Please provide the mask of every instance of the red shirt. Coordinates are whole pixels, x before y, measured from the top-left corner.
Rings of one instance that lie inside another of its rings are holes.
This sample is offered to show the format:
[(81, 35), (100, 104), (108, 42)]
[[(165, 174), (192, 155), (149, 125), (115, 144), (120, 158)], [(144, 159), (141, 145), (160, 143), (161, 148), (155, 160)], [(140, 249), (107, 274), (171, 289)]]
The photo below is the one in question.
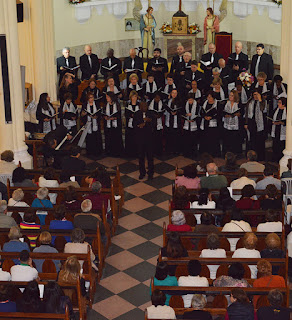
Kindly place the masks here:
[(108, 206), (108, 200), (110, 199), (110, 195), (108, 194), (94, 193), (92, 193), (90, 194), (83, 199), (87, 199), (91, 200), (92, 204), (92, 209), (95, 210), (101, 210), (102, 208), (103, 203), (104, 203), (106, 210)]
[(167, 231), (180, 232), (191, 232), (192, 230), (191, 226), (190, 226), (186, 224), (180, 225), (176, 225), (170, 224), (169, 226), (168, 224)]
[(243, 210), (247, 210), (251, 209), (252, 210), (256, 210), (260, 209), (260, 202), (259, 200), (255, 200), (248, 198), (243, 198), (245, 199), (241, 199), (237, 201), (236, 202), (236, 208), (242, 209)]

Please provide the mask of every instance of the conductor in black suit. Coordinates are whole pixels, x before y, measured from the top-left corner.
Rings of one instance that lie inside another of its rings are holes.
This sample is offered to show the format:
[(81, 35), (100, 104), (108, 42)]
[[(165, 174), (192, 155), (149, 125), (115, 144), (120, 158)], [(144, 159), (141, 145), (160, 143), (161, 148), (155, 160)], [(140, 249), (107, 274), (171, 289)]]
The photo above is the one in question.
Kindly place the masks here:
[(248, 70), (248, 56), (242, 52), (242, 43), (238, 41), (238, 42), (235, 43), (235, 52), (231, 53), (228, 58), (227, 67), (229, 67), (232, 71), (232, 81), (236, 81), (237, 78), (240, 73), (244, 70)]
[(77, 69), (74, 71), (69, 70), (68, 68), (73, 68), (77, 66), (75, 57), (71, 56), (70, 55), (70, 48), (66, 47), (64, 47), (62, 51), (63, 56), (57, 58), (57, 73), (60, 75), (59, 80), (59, 87), (60, 85), (64, 75), (69, 72), (76, 76), (77, 72)]
[(93, 78), (97, 79), (97, 75), (100, 67), (100, 64), (97, 55), (92, 53), (92, 49), (90, 45), (85, 45), (84, 50), (85, 54), (80, 57), (80, 63), (79, 61), (81, 71), (82, 73), (81, 80), (87, 80), (91, 78)]
[(205, 74), (206, 80), (208, 83), (211, 82), (212, 78), (212, 69), (216, 67), (219, 67), (219, 59), (223, 58), (224, 57), (220, 54), (216, 52), (216, 47), (214, 43), (210, 43), (208, 47), (209, 48), (209, 52), (205, 54), (202, 55), (201, 60), (201, 68), (204, 72)]
[[(129, 54), (130, 52), (130, 56), (125, 58), (124, 63), (123, 71), (127, 74), (127, 82), (129, 85), (129, 78), (132, 73), (136, 73), (138, 75), (139, 79), (139, 83), (141, 84), (142, 80), (142, 74), (144, 70), (144, 68), (142, 58), (138, 57), (136, 54), (136, 50), (133, 48), (131, 48)], [(132, 71), (129, 70), (134, 70)]]
[(122, 66), (121, 62), (118, 58), (114, 57), (114, 50), (110, 48), (107, 52), (107, 57), (102, 60), (101, 62), (101, 66), (100, 71), (101, 73), (104, 77), (106, 79), (110, 76), (114, 78), (115, 84), (115, 85), (119, 87), (120, 85), (119, 76), (122, 72)]
[(264, 72), (267, 76), (267, 80), (271, 82), (273, 78), (274, 70), (274, 65), (273, 61), (272, 56), (264, 52), (264, 45), (262, 44), (258, 44), (256, 50), (257, 50), (257, 54), (255, 54), (252, 58), (251, 66), (250, 70), (251, 74), (255, 77), (255, 82), (257, 76), (259, 72)]

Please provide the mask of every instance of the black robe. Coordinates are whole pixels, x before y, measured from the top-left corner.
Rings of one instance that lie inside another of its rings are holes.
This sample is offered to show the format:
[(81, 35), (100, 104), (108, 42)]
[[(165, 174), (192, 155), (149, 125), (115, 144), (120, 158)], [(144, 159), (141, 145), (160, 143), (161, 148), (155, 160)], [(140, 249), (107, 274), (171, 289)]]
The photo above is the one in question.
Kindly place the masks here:
[(113, 77), (115, 81), (115, 85), (118, 86), (120, 85), (119, 76), (122, 72), (122, 64), (120, 60), (118, 58), (114, 57), (111, 58), (111, 68), (109, 65), (109, 58), (107, 57), (102, 60), (101, 63), (100, 71), (101, 73), (104, 77), (106, 79), (110, 76), (112, 76)]
[(84, 54), (81, 56), (80, 57), (80, 68), (82, 73), (81, 80), (86, 80), (90, 79), (93, 74), (97, 80), (97, 76), (100, 66), (99, 60), (97, 55), (96, 54), (92, 54), (90, 55), (91, 61), (91, 67), (90, 65), (88, 55)]
[[(165, 75), (168, 71), (168, 64), (166, 59), (161, 57), (157, 58), (154, 58), (150, 59), (147, 65), (146, 71), (149, 73), (152, 73), (154, 76), (154, 78), (158, 88), (163, 88), (165, 84)], [(157, 66), (157, 62), (159, 67), (162, 67), (162, 71), (159, 71), (154, 67)], [(156, 71), (152, 70), (152, 68), (153, 66)]]

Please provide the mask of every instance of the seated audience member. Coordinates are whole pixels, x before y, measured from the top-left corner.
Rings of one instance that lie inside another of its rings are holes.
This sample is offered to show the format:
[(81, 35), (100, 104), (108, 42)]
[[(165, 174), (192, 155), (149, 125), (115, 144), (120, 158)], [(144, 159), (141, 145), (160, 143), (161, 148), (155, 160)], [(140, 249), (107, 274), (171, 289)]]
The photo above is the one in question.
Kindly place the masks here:
[(7, 215), (7, 204), (6, 200), (0, 200), (0, 222), (1, 228), (10, 228), (17, 225), (14, 219), (11, 217)]
[[(215, 201), (212, 200), (212, 196), (208, 189), (207, 188), (203, 188), (199, 190), (199, 196), (198, 201), (195, 201), (191, 203), (191, 208), (196, 209), (215, 209), (216, 205)], [(196, 216), (197, 224), (199, 224), (201, 223), (201, 214), (194, 214), (195, 218)]]
[[(162, 261), (157, 263), (156, 270), (154, 280), (154, 286), (178, 286), (177, 278), (174, 276), (170, 276), (169, 273), (169, 267), (167, 263), (168, 262)], [(170, 294), (166, 294), (166, 298), (165, 305), (169, 305), (169, 303), (171, 296)], [(151, 287), (150, 289), (150, 294), (151, 292)]]
[[(237, 190), (237, 189), (241, 189), (245, 186), (248, 185), (252, 185), (255, 189), (256, 183), (254, 180), (248, 178), (248, 172), (246, 169), (242, 168), (240, 168), (238, 172), (238, 179), (232, 181), (230, 185), (231, 188)], [(241, 196), (233, 195), (233, 199), (235, 200), (239, 200)]]
[(193, 319), (208, 320), (212, 320), (212, 315), (207, 311), (201, 310), (204, 309), (207, 303), (207, 301), (204, 295), (200, 294), (194, 294), (191, 302), (191, 306), (194, 310), (193, 311), (185, 312), (183, 315), (183, 319)]
[[(282, 276), (276, 275), (272, 275), (272, 266), (270, 262), (264, 259), (262, 259), (258, 261), (257, 265), (258, 277), (253, 283), (253, 287), (256, 288), (258, 287), (263, 288), (285, 288), (286, 284), (285, 280)], [(254, 296), (254, 305), (256, 308), (259, 297), (260, 296)]]
[[(250, 232), (252, 231), (251, 227), (248, 222), (244, 221), (244, 217), (240, 209), (234, 208), (231, 212), (231, 221), (225, 224), (223, 228), (222, 227), (222, 232)], [(228, 238), (228, 240), (230, 244), (230, 249), (231, 251), (235, 251), (237, 242), (238, 242), (239, 238)]]
[[(20, 241), (20, 239), (22, 236), (20, 229), (18, 226), (13, 226), (15, 227), (11, 227), (9, 232), (8, 237), (10, 241), (5, 243), (2, 250), (4, 252), (20, 252), (24, 250), (30, 251), (30, 249), (27, 243), (25, 242)], [(16, 265), (15, 261), (14, 262)]]
[(286, 307), (283, 307), (283, 294), (277, 289), (273, 289), (269, 292), (268, 296), (269, 306), (263, 306), (258, 309), (257, 314), (258, 320), (276, 320), (280, 319), (285, 320), (289, 320), (290, 318), (290, 309)]
[[(36, 223), (37, 217), (35, 212), (29, 209), (29, 210), (25, 212), (23, 220), (20, 224), (20, 228), (24, 230), (30, 230), (33, 232), (33, 230), (39, 230), (41, 227), (41, 225)], [(28, 240), (29, 239), (31, 248), (35, 248), (36, 246), (36, 242), (38, 235), (33, 233), (28, 235), (27, 236)]]
[(178, 176), (176, 177), (175, 184), (178, 186), (184, 186), (188, 189), (199, 189), (200, 187), (200, 179), (197, 175), (197, 170), (195, 165), (189, 165), (185, 167), (183, 171), (183, 176)]
[(250, 149), (247, 153), (247, 162), (242, 164), (240, 167), (245, 169), (249, 172), (263, 172), (265, 168), (266, 167), (262, 164), (256, 161), (257, 159), (257, 154), (255, 151), (251, 150)]
[[(209, 283), (207, 278), (205, 277), (201, 277), (199, 276), (201, 272), (201, 265), (199, 261), (197, 260), (190, 260), (188, 264), (188, 271), (189, 275), (187, 276), (180, 276), (178, 280), (178, 284), (179, 286), (188, 287), (209, 287)], [(182, 296), (184, 302), (184, 306), (185, 308), (189, 308), (191, 307), (191, 303), (193, 296), (193, 294), (188, 294)]]
[[(77, 253), (83, 254), (88, 252), (88, 247), (89, 245), (91, 259), (92, 263), (92, 267), (96, 270), (98, 270), (95, 264), (94, 265), (95, 256), (90, 245), (86, 242), (84, 241), (85, 239), (85, 234), (83, 230), (78, 228), (76, 228), (72, 231), (71, 236), (71, 240), (72, 242), (66, 244), (64, 248), (64, 253), (68, 253), (79, 254)], [(84, 261), (79, 261), (80, 263), (81, 269)]]
[[(236, 249), (232, 256), (232, 258), (260, 258), (261, 256), (259, 251), (255, 249), (257, 244), (258, 239), (257, 238), (255, 234), (251, 232), (246, 232), (243, 238), (243, 242), (244, 246), (243, 248)], [(249, 266), (251, 273), (251, 277), (252, 279), (256, 279), (257, 275), (257, 267), (254, 265), (249, 265)]]
[(17, 309), (19, 312), (32, 313), (40, 313), (44, 312), (44, 306), (42, 301), (40, 297), (40, 293), (39, 288), (37, 281), (33, 280), (28, 283), (21, 297), (17, 301)]
[[(73, 230), (74, 228), (74, 226), (72, 222), (67, 220), (65, 216), (66, 216), (66, 209), (64, 205), (60, 205), (55, 208), (54, 216), (55, 214), (55, 220), (53, 220), (50, 222), (49, 229), (52, 230)], [(66, 241), (69, 242), (70, 242), (70, 238), (69, 236), (65, 236)], [(56, 237), (57, 236), (53, 236), (52, 239), (52, 243), (53, 245)]]
[[(51, 234), (47, 231), (44, 231), (40, 234), (39, 239), (40, 246), (35, 248), (33, 251), (33, 252), (38, 253), (58, 253), (58, 250), (55, 248), (51, 246), (52, 238)], [(35, 259), (33, 260), (34, 262), (37, 270), (40, 274), (42, 272), (42, 268), (43, 262), (46, 260), (42, 259)], [(52, 261), (54, 262), (56, 268), (56, 272), (58, 272), (60, 267), (60, 261), (56, 260)]]
[[(81, 271), (80, 260), (79, 263), (77, 257), (73, 255), (73, 256), (68, 257), (64, 264), (63, 265), (61, 271), (59, 272), (58, 279), (57, 281), (60, 286), (65, 285), (76, 285), (77, 281), (77, 280), (80, 276), (80, 281), (81, 293), (83, 297), (86, 295), (85, 281), (83, 277), (82, 276)], [(75, 291), (74, 289), (64, 289), (64, 294), (69, 297), (72, 302), (72, 298)], [(82, 252), (77, 252), (80, 253)]]
[[(269, 234), (268, 234), (265, 240), (266, 246), (266, 248), (261, 251), (261, 258), (285, 258), (286, 255), (284, 251), (280, 249), (281, 245), (281, 241), (279, 237), (276, 233), (271, 233)], [(274, 275), (278, 274), (279, 268), (281, 267), (273, 265), (275, 266), (272, 266), (272, 274)]]
[[(55, 177), (56, 174), (54, 169), (53, 168), (49, 168), (45, 170), (44, 175), (39, 178), (39, 187), (55, 188), (59, 187), (59, 184)], [(49, 197), (52, 204), (56, 204), (57, 193), (49, 193)]]
[(278, 192), (278, 190), (276, 186), (272, 184), (268, 184), (265, 190), (265, 199), (261, 200), (261, 209), (265, 210), (272, 209), (277, 210), (281, 210), (282, 208), (282, 200), (277, 198)]
[(173, 199), (171, 202), (171, 208), (177, 210), (188, 209), (190, 208), (189, 195), (189, 194), (185, 186), (180, 186), (176, 188), (173, 195)]
[(71, 149), (71, 153), (69, 157), (65, 157), (62, 161), (61, 170), (64, 172), (68, 171), (72, 173), (81, 172), (85, 170), (85, 166), (86, 166), (85, 162), (83, 160), (79, 159), (81, 153), (81, 149), (79, 146), (75, 146)]
[(238, 171), (239, 167), (240, 166), (236, 164), (236, 155), (234, 153), (230, 152), (226, 152), (225, 157), (225, 164), (223, 166), (219, 167), (219, 171), (222, 172), (234, 172)]
[(253, 306), (249, 301), (247, 295), (243, 289), (238, 288), (234, 288), (231, 292), (231, 298), (230, 296), (231, 303), (228, 307), (227, 309), (227, 313), (225, 317), (226, 320), (236, 320), (241, 319), (250, 320), (254, 320), (254, 310)]
[(35, 187), (35, 185), (32, 180), (28, 179), (27, 177), (26, 170), (22, 167), (18, 167), (13, 171), (12, 176), (12, 182), (14, 187)]
[(206, 166), (208, 165), (206, 164), (213, 163), (214, 161), (214, 160), (212, 156), (213, 155), (209, 155), (211, 154), (204, 152), (206, 153), (202, 153), (201, 155), (199, 164), (197, 166), (197, 171), (200, 172), (206, 172), (207, 170)]
[(236, 262), (231, 264), (228, 269), (228, 275), (223, 275), (218, 278), (213, 282), (213, 286), (216, 287), (248, 287), (250, 286), (248, 282), (244, 279), (244, 276), (245, 270), (243, 266), (240, 262)]
[(287, 164), (288, 170), (282, 173), (281, 178), (281, 179), (288, 178), (292, 178), (292, 157), (290, 160), (289, 158)]
[(76, 191), (74, 187), (70, 186), (66, 188), (64, 195), (65, 200), (64, 204), (67, 210), (76, 210), (81, 209), (81, 201), (78, 199)]
[(219, 233), (219, 232), (218, 228), (214, 225), (214, 219), (211, 213), (204, 211), (201, 215), (200, 220), (201, 218), (201, 224), (197, 224), (194, 231), (196, 233)]
[(8, 196), (7, 189), (6, 185), (2, 182), (0, 182), (0, 195), (2, 198), (2, 200), (8, 201)]
[(44, 292), (44, 296), (43, 300), (44, 306), (44, 312), (48, 313), (65, 314), (66, 306), (68, 306), (68, 308), (70, 315), (70, 319), (73, 315), (73, 319), (74, 317), (72, 304), (70, 300), (64, 293), (62, 289), (57, 282), (51, 281), (50, 281), (45, 285)]
[(185, 216), (183, 212), (179, 210), (176, 210), (172, 212), (171, 217), (172, 224), (168, 225), (167, 230), (167, 231), (186, 232), (192, 231), (192, 229), (186, 222)]
[(71, 181), (70, 177), (71, 175), (67, 172), (62, 172), (60, 175), (60, 182), (61, 182), (59, 186), (61, 188), (66, 188), (70, 186), (74, 187), (75, 188), (80, 188), (80, 186), (78, 182), (76, 181)]
[[(24, 197), (24, 193), (22, 189), (20, 188), (15, 190), (14, 190), (12, 194), (12, 198), (10, 198), (8, 202), (8, 206), (17, 207), (29, 207), (29, 206), (26, 202), (22, 201)], [(24, 215), (24, 212), (18, 212), (18, 213), (22, 219)]]
[(224, 187), (220, 189), (220, 191), (219, 196), (216, 202), (216, 209), (220, 209), (224, 211), (230, 210), (234, 207), (235, 203), (235, 201), (230, 195), (230, 193), (227, 187)]
[(85, 197), (83, 198), (91, 200), (92, 204), (92, 209), (95, 210), (101, 210), (104, 203), (105, 209), (107, 209), (109, 200), (110, 200), (110, 195), (101, 193), (102, 184), (98, 181), (94, 181), (91, 186), (92, 192)]
[(253, 186), (251, 185), (247, 185), (243, 187), (241, 191), (241, 199), (236, 201), (235, 206), (236, 204), (236, 208), (238, 208), (242, 210), (247, 210), (251, 209), (252, 210), (256, 210), (260, 209), (260, 201), (254, 199), (255, 194), (255, 190)]
[(264, 179), (260, 180), (256, 185), (256, 190), (264, 190), (268, 185), (272, 184), (276, 186), (279, 191), (281, 188), (281, 180), (274, 178), (274, 171), (275, 169), (270, 165), (266, 165), (263, 174), (264, 172)]
[(257, 231), (258, 232), (282, 232), (282, 222), (278, 220), (281, 214), (280, 212), (276, 212), (272, 210), (268, 210), (267, 209), (265, 217), (266, 221), (267, 222), (258, 224)]
[(220, 189), (223, 187), (227, 187), (228, 183), (226, 177), (222, 175), (218, 175), (217, 172), (218, 169), (216, 164), (214, 163), (208, 163), (206, 167), (207, 169), (208, 176), (205, 176), (201, 178), (201, 188), (216, 189)]
[(147, 318), (150, 319), (176, 319), (175, 310), (167, 305), (166, 304), (166, 296), (162, 291), (158, 290), (154, 290), (151, 296), (151, 298), (152, 306), (148, 307), (147, 310)]
[(90, 176), (86, 177), (85, 182), (89, 184), (89, 187), (91, 187), (93, 183), (93, 182), (98, 181), (102, 184), (102, 188), (110, 188), (111, 186), (111, 179), (109, 174), (105, 168), (103, 167), (98, 167), (92, 172)]
[[(13, 293), (14, 289), (12, 284), (0, 284), (0, 312), (17, 312), (17, 309), (16, 302), (10, 300), (14, 299)], [(1, 281), (8, 281), (11, 279), (5, 280), (1, 278)], [(9, 274), (9, 278), (10, 276), (11, 275), (7, 272), (5, 272)], [(3, 272), (5, 271), (0, 271)]]
[[(37, 191), (36, 196), (37, 194), (37, 198), (34, 199), (31, 206), (33, 208), (44, 208), (42, 209), (49, 208), (53, 208), (53, 206), (52, 202), (48, 199), (47, 199), (49, 192), (47, 188), (39, 188)], [(42, 225), (46, 224), (45, 223), (45, 217), (47, 214), (47, 212), (45, 211), (41, 211), (41, 209), (39, 213), (38, 211), (37, 214), (39, 218)]]
[(13, 151), (9, 150), (5, 150), (5, 151), (1, 153), (0, 170), (0, 175), (2, 174), (6, 174), (8, 175), (13, 173), (13, 172), (17, 167), (17, 166), (14, 162), (14, 155)]
[(29, 251), (25, 250), (24, 250), (20, 252), (19, 257), (20, 263), (21, 264), (12, 266), (10, 270), (11, 276), (11, 280), (14, 281), (24, 281), (26, 282), (38, 279), (38, 273), (36, 269), (32, 266), (32, 260), (30, 257)]
[[(200, 257), (203, 258), (226, 258), (226, 252), (225, 250), (220, 248), (220, 240), (218, 235), (213, 233), (212, 233), (208, 235), (207, 240), (207, 245), (208, 249), (203, 249), (201, 252)], [(219, 267), (219, 265), (208, 265), (208, 266), (210, 273), (210, 277), (211, 279), (215, 279), (217, 270)]]

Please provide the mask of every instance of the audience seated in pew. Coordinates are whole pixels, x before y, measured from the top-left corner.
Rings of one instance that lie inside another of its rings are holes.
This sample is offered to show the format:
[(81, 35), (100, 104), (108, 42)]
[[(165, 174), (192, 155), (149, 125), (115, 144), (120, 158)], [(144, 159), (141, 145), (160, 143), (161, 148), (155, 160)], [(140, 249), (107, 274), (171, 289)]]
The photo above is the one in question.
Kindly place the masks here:
[(209, 176), (205, 176), (201, 177), (201, 188), (216, 189), (220, 189), (223, 187), (227, 187), (228, 183), (226, 177), (222, 175), (218, 175), (217, 173), (218, 169), (217, 165), (214, 163), (208, 163), (206, 167), (208, 175)]
[(84, 197), (84, 199), (88, 199), (91, 201), (92, 205), (92, 210), (101, 210), (103, 205), (103, 203), (106, 209), (107, 209), (110, 196), (109, 194), (102, 194), (101, 191), (102, 186), (100, 182), (99, 181), (95, 181), (91, 186), (92, 192)]
[(200, 187), (200, 179), (197, 175), (197, 170), (195, 165), (189, 165), (184, 168), (182, 176), (178, 176), (176, 177), (175, 184), (178, 186), (184, 186), (188, 189), (199, 189)]
[(34, 313), (43, 313), (44, 311), (44, 305), (40, 297), (40, 293), (39, 288), (37, 281), (33, 280), (29, 282), (25, 288), (23, 293), (20, 299), (17, 300), (17, 309), (19, 312)]
[(197, 224), (194, 230), (195, 233), (219, 233), (219, 232), (218, 228), (214, 225), (214, 219), (211, 213), (209, 212), (204, 211), (201, 215), (200, 220), (201, 218), (201, 224)]
[(263, 174), (264, 174), (264, 179), (263, 179), (258, 182), (257, 183), (255, 189), (258, 190), (265, 190), (268, 185), (272, 184), (276, 186), (278, 190), (281, 190), (281, 180), (274, 178), (274, 176), (275, 168), (272, 166), (268, 164), (265, 167)]
[(34, 187), (36, 186), (34, 182), (31, 180), (27, 178), (27, 174), (25, 169), (22, 167), (16, 167), (18, 168), (14, 169), (12, 176), (12, 180), (13, 186), (22, 188), (23, 187)]
[[(59, 184), (57, 179), (56, 178), (56, 173), (54, 169), (52, 168), (47, 168), (44, 173), (44, 175), (39, 177), (39, 181), (38, 183), (39, 187), (55, 188), (59, 187)], [(55, 193), (49, 193), (49, 198), (52, 203), (52, 204), (56, 204), (57, 194)]]
[(12, 150), (6, 150), (1, 153), (0, 170), (0, 174), (11, 175), (12, 175), (13, 171), (17, 168), (17, 166), (14, 162), (14, 154)]
[[(45, 187), (42, 187), (38, 189), (36, 194), (37, 196), (38, 197), (34, 199), (31, 206), (33, 208), (44, 208), (42, 209), (49, 208), (53, 208), (53, 206), (52, 202), (48, 199), (47, 198), (49, 194), (49, 190)], [(44, 225), (45, 223), (45, 217), (47, 214), (47, 212), (45, 211), (39, 210), (41, 211), (37, 212), (37, 216), (39, 217), (41, 225)]]
[(7, 201), (5, 200), (0, 200), (0, 224), (2, 228), (10, 228), (17, 225), (14, 219), (11, 217), (7, 215)]
[(267, 222), (258, 224), (257, 228), (257, 232), (282, 232), (283, 227), (281, 221), (279, 221), (279, 217), (281, 216), (281, 213), (268, 209), (266, 212), (265, 219), (266, 221)]
[[(158, 262), (156, 269), (154, 280), (154, 285), (157, 286), (178, 286), (177, 278), (174, 276), (169, 275), (170, 267), (165, 261)], [(166, 298), (165, 305), (169, 306), (169, 300), (170, 302), (171, 295), (167, 294), (166, 293)], [(151, 293), (151, 285), (150, 287), (150, 295)]]
[(253, 186), (251, 185), (247, 185), (243, 187), (241, 191), (242, 196), (241, 199), (236, 201), (236, 208), (244, 210), (248, 210), (250, 209), (255, 210), (260, 209), (260, 201), (254, 199), (255, 194), (255, 190)]
[(224, 187), (220, 189), (220, 191), (218, 199), (216, 201), (216, 209), (220, 209), (224, 211), (231, 210), (235, 205), (235, 201), (230, 195), (230, 193), (227, 187)]
[(288, 158), (287, 166), (288, 170), (282, 173), (281, 178), (281, 179), (288, 178), (292, 178), (292, 158), (290, 158), (289, 160)]
[[(26, 202), (22, 201), (24, 197), (24, 193), (22, 189), (20, 188), (15, 190), (14, 190), (12, 194), (12, 198), (10, 198), (8, 202), (8, 206), (19, 207), (29, 207), (29, 206)], [(23, 219), (24, 214), (23, 212), (19, 212), (19, 214)]]
[(247, 162), (242, 164), (240, 167), (245, 169), (249, 172), (263, 172), (265, 168), (266, 167), (262, 164), (256, 161), (257, 159), (257, 153), (253, 150), (249, 150), (247, 153)]
[(189, 195), (187, 190), (185, 186), (180, 186), (176, 188), (173, 195), (173, 199), (171, 202), (171, 208), (174, 209), (178, 210), (189, 209), (190, 207)]
[(20, 252), (19, 257), (20, 263), (21, 264), (12, 266), (10, 270), (11, 278), (12, 281), (27, 281), (38, 280), (38, 271), (33, 267), (32, 263), (32, 259), (31, 259), (28, 250), (24, 250)]
[(70, 176), (71, 176), (70, 173), (66, 172), (62, 172), (60, 175), (60, 182), (61, 182), (59, 186), (61, 188), (66, 188), (70, 186), (71, 186), (75, 188), (80, 188), (80, 186), (78, 182), (76, 181), (71, 181)]
[(192, 229), (186, 222), (185, 216), (183, 212), (179, 210), (176, 210), (172, 212), (171, 219), (172, 224), (168, 225), (167, 230), (168, 231), (184, 232), (188, 232), (192, 231)]
[(266, 211), (267, 210), (269, 209), (280, 210), (282, 209), (282, 199), (278, 199), (277, 197), (278, 193), (277, 187), (275, 185), (271, 184), (268, 184), (265, 190), (265, 199), (261, 200), (261, 209)]
[(162, 291), (158, 290), (154, 290), (151, 296), (151, 298), (152, 306), (148, 307), (147, 310), (147, 318), (150, 319), (176, 319), (175, 311), (170, 307), (166, 304), (166, 296)]
[[(230, 185), (230, 186), (232, 189), (241, 190), (244, 186), (248, 185), (252, 185), (255, 189), (256, 183), (254, 180), (248, 178), (248, 171), (244, 168), (240, 168), (238, 171), (238, 179), (232, 181)], [(235, 200), (239, 200), (241, 196), (233, 195), (233, 199)]]
[(66, 210), (76, 210), (81, 209), (81, 201), (77, 198), (77, 194), (75, 188), (71, 186), (70, 186), (66, 188), (64, 195), (64, 204), (66, 208)]
[(20, 228), (24, 230), (31, 230), (32, 232), (31, 234), (27, 235), (28, 240), (29, 239), (31, 248), (35, 248), (36, 246), (36, 242), (38, 235), (33, 233), (33, 230), (39, 230), (41, 227), (41, 225), (37, 223), (37, 216), (35, 212), (31, 209), (29, 209), (29, 210), (25, 212), (23, 220), (20, 224)]
[(86, 176), (85, 182), (89, 184), (89, 186), (90, 188), (95, 181), (99, 181), (101, 184), (103, 189), (104, 188), (110, 188), (111, 186), (111, 181), (109, 173), (108, 173), (104, 167), (98, 166), (87, 178)]
[(194, 294), (191, 303), (191, 307), (196, 310), (185, 312), (185, 314), (184, 312), (183, 319), (194, 319), (207, 320), (211, 320), (213, 319), (211, 314), (207, 311), (201, 310), (204, 309), (207, 303), (207, 301), (204, 295), (200, 294)]
[[(195, 201), (191, 203), (191, 208), (194, 209), (215, 209), (216, 205), (216, 202), (212, 200), (212, 196), (208, 189), (206, 188), (202, 188), (199, 190), (199, 194), (198, 201)], [(197, 220), (197, 224), (201, 224), (201, 214), (195, 214), (196, 220)]]
[(226, 315), (224, 320), (234, 320), (241, 319), (250, 320), (254, 320), (254, 309), (248, 298), (246, 293), (242, 289), (238, 288), (234, 288), (231, 292), (231, 298), (230, 296), (231, 304), (228, 306)]
[(222, 172), (237, 172), (239, 168), (239, 165), (236, 164), (236, 155), (234, 153), (230, 152), (226, 152), (225, 157), (225, 164), (223, 166), (219, 167), (219, 171)]
[[(11, 299), (15, 298), (13, 297), (14, 289), (12, 284), (7, 285), (1, 284), (0, 285), (0, 312), (17, 312), (17, 309), (16, 302)], [(1, 281), (8, 281), (6, 280), (1, 278)], [(10, 275), (8, 272), (7, 273)]]
[(197, 165), (197, 171), (200, 172), (206, 172), (207, 170), (207, 164), (215, 162), (214, 161), (213, 156), (206, 152), (203, 152), (200, 157), (200, 161)]

